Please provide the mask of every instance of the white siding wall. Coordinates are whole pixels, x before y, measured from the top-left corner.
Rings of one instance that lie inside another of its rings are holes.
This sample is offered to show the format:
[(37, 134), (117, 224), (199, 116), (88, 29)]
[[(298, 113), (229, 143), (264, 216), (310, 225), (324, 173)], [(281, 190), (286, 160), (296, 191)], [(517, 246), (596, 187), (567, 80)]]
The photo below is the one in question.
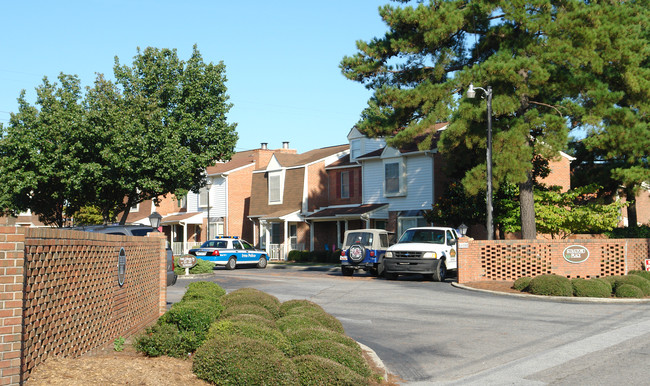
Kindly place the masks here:
[[(226, 209), (227, 187), (227, 178), (223, 177), (213, 178), (213, 184), (210, 190), (210, 217), (225, 217), (227, 214)], [(200, 212), (205, 211), (208, 209), (199, 207), (199, 195), (190, 191), (187, 196), (187, 212)]]
[(406, 195), (395, 197), (385, 197), (384, 192), (384, 163), (381, 159), (365, 161), (363, 165), (363, 204), (388, 203), (390, 206), (389, 211), (397, 211), (423, 208), (424, 209), (429, 209), (433, 202), (433, 158), (422, 155), (406, 157), (405, 165), (406, 167)]

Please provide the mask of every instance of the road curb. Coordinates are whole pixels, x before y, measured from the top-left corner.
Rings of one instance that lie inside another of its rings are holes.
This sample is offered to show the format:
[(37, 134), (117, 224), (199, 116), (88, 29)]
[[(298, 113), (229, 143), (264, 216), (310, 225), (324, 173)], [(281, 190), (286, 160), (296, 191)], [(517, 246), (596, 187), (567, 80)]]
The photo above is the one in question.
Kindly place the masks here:
[(619, 304), (642, 303), (650, 303), (650, 299), (606, 298), (571, 297), (553, 296), (547, 296), (528, 294), (521, 294), (495, 291), (470, 287), (456, 282), (452, 282), (451, 286), (465, 290), (478, 292), (489, 293), (494, 295), (510, 297), (516, 297), (524, 299), (542, 301), (547, 301), (569, 303), (604, 303)]
[(383, 362), (378, 356), (374, 350), (367, 346), (359, 342), (356, 343), (361, 347), (361, 348), (368, 356), (375, 366), (379, 368), (383, 371), (383, 375), (382, 376), (384, 380), (388, 380), (388, 372), (386, 367)]

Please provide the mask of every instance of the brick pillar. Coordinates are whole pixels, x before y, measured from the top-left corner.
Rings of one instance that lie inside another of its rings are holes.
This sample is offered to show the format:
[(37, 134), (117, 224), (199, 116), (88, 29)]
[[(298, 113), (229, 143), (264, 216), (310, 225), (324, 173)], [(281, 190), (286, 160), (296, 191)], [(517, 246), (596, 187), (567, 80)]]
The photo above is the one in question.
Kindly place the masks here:
[(21, 229), (14, 226), (15, 220), (4, 216), (0, 221), (0, 385), (19, 385), (21, 381), (21, 357), (22, 349), (21, 344), (24, 277), (24, 244), (25, 236)]

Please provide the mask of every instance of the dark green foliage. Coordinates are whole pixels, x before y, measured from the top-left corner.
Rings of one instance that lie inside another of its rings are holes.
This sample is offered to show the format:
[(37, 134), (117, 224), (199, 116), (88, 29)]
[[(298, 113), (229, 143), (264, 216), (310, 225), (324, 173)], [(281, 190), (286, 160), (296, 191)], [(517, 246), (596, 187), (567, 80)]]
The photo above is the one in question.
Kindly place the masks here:
[(229, 320), (234, 322), (241, 321), (250, 323), (254, 323), (259, 325), (263, 325), (270, 328), (277, 329), (275, 321), (258, 315), (250, 314), (235, 314), (221, 319), (224, 320)]
[(650, 281), (638, 275), (622, 275), (620, 276), (614, 276), (614, 280), (613, 289), (617, 292), (619, 286), (626, 284), (635, 286), (640, 289), (645, 296), (650, 296)]
[(341, 251), (340, 250), (328, 251), (323, 250), (317, 251), (305, 251), (293, 250), (289, 252), (288, 260), (295, 262), (304, 262), (327, 263), (339, 263), (341, 259), (339, 259)]
[(340, 343), (326, 340), (312, 340), (301, 342), (295, 345), (295, 352), (296, 356), (303, 355), (315, 355), (330, 359), (347, 367), (353, 371), (364, 377), (369, 377), (371, 373), (370, 369), (361, 354), (357, 351)]
[(275, 322), (277, 326), (283, 333), (287, 334), (293, 331), (301, 330), (312, 327), (317, 326), (324, 327), (317, 320), (311, 317), (297, 314), (293, 314), (282, 317)]
[(299, 385), (345, 385), (352, 386), (369, 384), (368, 379), (365, 378), (341, 364), (329, 359), (313, 355), (304, 355), (293, 358), (293, 361), (299, 374)]
[(519, 291), (523, 291), (521, 292), (527, 291), (529, 284), (532, 279), (532, 277), (522, 277), (515, 280), (515, 281), (512, 288)]
[(213, 300), (198, 300), (182, 301), (173, 305), (170, 310), (165, 313), (158, 321), (159, 324), (164, 323), (176, 325), (180, 331), (194, 331), (199, 337), (203, 338), (207, 332), (210, 326), (221, 314), (223, 307)]
[(643, 291), (639, 288), (633, 285), (629, 284), (621, 284), (616, 286), (615, 295), (618, 298), (643, 298), (644, 296)]
[(536, 295), (559, 296), (573, 296), (573, 288), (569, 279), (563, 276), (551, 274), (549, 275), (542, 275), (534, 277), (529, 284), (529, 292)]
[(345, 335), (322, 327), (310, 327), (312, 328), (298, 329), (287, 331), (285, 334), (290, 343), (294, 345), (304, 341), (315, 340), (328, 340), (343, 344), (361, 353), (360, 347), (356, 341)]
[(282, 316), (286, 316), (291, 309), (298, 307), (312, 307), (320, 310), (324, 312), (324, 309), (319, 305), (315, 303), (308, 300), (302, 299), (293, 299), (295, 300), (284, 301), (280, 306), (280, 312)]
[(235, 315), (244, 314), (250, 314), (259, 316), (265, 318), (269, 320), (275, 320), (275, 317), (265, 308), (261, 306), (252, 304), (243, 304), (241, 305), (231, 306), (225, 309), (222, 314), (222, 318), (228, 318)]
[(186, 358), (188, 353), (194, 352), (203, 342), (194, 331), (185, 331), (179, 332), (178, 328), (173, 324), (159, 323), (147, 329), (144, 334), (136, 336), (134, 340), (134, 348), (139, 352), (151, 357), (157, 357), (162, 355), (166, 355), (179, 358)]
[(224, 336), (235, 335), (242, 336), (253, 339), (263, 341), (279, 349), (288, 356), (291, 356), (292, 350), (292, 346), (286, 336), (281, 333), (278, 329), (272, 328), (265, 325), (244, 321), (222, 320), (213, 323), (208, 332), (207, 339), (211, 339), (218, 336)]
[(611, 294), (613, 290), (613, 288), (612, 283), (608, 280), (604, 278), (595, 278), (593, 279), (589, 279), (591, 280), (598, 281), (602, 283), (607, 288), (609, 293)]
[[(197, 264), (189, 269), (189, 274), (202, 274), (214, 272), (213, 271), (216, 264), (212, 262), (200, 259), (197, 259)], [(185, 268), (179, 267), (178, 262), (179, 257), (175, 257), (175, 267), (174, 272), (178, 275), (185, 275)]]
[(580, 278), (576, 278), (571, 280), (572, 285), (574, 290), (574, 296), (581, 297), (592, 297), (607, 298), (611, 297), (611, 286), (606, 281), (594, 279), (589, 280)]
[(201, 281), (199, 282), (194, 282), (189, 284), (187, 289), (182, 299), (184, 301), (194, 300), (201, 299), (208, 299), (216, 301), (227, 292), (220, 286), (213, 282)]
[(634, 238), (650, 238), (650, 225), (645, 225), (641, 226), (633, 227), (615, 228), (609, 232), (604, 233), (611, 239)]
[(298, 373), (293, 362), (288, 358), (281, 351), (269, 344), (261, 341), (239, 336), (216, 337), (208, 341), (195, 352), (192, 369), (198, 378), (217, 385), (298, 385)]
[(646, 279), (646, 280), (650, 280), (650, 271), (640, 270), (632, 270), (628, 272), (628, 275), (635, 275), (640, 276)]
[(279, 310), (280, 304), (279, 300), (275, 297), (271, 295), (253, 288), (243, 288), (232, 292), (222, 297), (220, 300), (224, 307), (229, 308), (234, 306), (247, 305), (255, 305), (260, 306), (268, 310), (273, 316), (273, 318), (277, 318), (280, 314)]
[(306, 316), (315, 320), (324, 327), (329, 329), (340, 333), (344, 333), (344, 329), (340, 321), (333, 316), (321, 309), (308, 305), (309, 306), (295, 307), (287, 311), (287, 316), (296, 315)]

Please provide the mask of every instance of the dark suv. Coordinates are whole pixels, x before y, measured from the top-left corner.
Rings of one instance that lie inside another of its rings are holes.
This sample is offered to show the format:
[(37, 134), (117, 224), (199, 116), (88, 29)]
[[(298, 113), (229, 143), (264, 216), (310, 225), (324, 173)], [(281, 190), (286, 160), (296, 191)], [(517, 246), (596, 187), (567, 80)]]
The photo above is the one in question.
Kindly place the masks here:
[[(149, 233), (158, 231), (150, 226), (140, 225), (93, 225), (89, 226), (81, 226), (70, 228), (76, 230), (109, 234), (131, 236), (145, 236)], [(167, 260), (166, 264), (167, 270), (167, 286), (171, 286), (175, 284), (177, 279), (177, 276), (174, 271), (173, 254), (168, 241), (166, 241), (166, 246)]]

